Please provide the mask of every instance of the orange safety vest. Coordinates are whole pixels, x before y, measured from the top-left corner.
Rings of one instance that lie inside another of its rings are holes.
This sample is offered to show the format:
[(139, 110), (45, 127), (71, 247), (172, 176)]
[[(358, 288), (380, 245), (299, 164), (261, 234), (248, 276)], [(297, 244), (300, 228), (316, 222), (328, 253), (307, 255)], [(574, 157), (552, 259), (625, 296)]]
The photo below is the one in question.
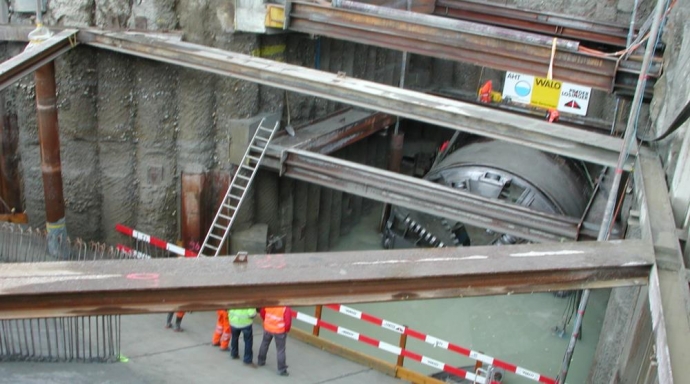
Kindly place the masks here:
[(285, 333), (286, 325), (284, 319), (284, 314), (286, 310), (286, 307), (265, 307), (264, 329), (268, 332), (273, 333)]

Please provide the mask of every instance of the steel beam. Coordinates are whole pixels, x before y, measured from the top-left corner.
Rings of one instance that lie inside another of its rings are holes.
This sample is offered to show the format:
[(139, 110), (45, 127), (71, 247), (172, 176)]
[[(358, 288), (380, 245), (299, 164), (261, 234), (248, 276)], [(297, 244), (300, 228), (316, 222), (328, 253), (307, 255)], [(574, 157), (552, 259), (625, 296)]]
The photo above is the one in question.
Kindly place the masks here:
[(77, 30), (73, 29), (64, 30), (27, 51), (21, 53), (0, 64), (0, 90), (4, 89), (26, 75), (47, 64), (71, 49), (76, 45), (76, 36)]
[[(387, 114), (349, 108), (310, 122), (306, 126), (295, 128), (295, 136), (290, 136), (284, 131), (280, 131), (272, 140), (262, 164), (267, 165), (273, 158), (278, 160), (283, 151), (289, 149), (298, 149), (325, 154), (329, 154), (347, 146), (391, 125), (395, 122), (395, 117)], [(275, 162), (267, 166), (278, 169), (279, 163)]]
[[(618, 83), (626, 84), (632, 79), (636, 80), (639, 76), (640, 63), (630, 61), (626, 62), (624, 72), (620, 72), (617, 58), (598, 56), (579, 51), (577, 41), (559, 40), (556, 51), (552, 58), (552, 38), (545, 36), (459, 20), (414, 13), (343, 0), (343, 5), (354, 9), (335, 8), (304, 2), (291, 2), (286, 6), (289, 13), (287, 28), (293, 31), (324, 36), (444, 59), (470, 63), (486, 67), (546, 77), (552, 62), (554, 79), (571, 82), (611, 92), (615, 91)], [(633, 74), (626, 71), (631, 65)]]
[(502, 247), (470, 247), (357, 252), (250, 255), (246, 262), (234, 262), (232, 257), (189, 259), (166, 259), (0, 264), (0, 319), (164, 312), (179, 310), (190, 311), (237, 307), (255, 307), (271, 305), (304, 305), (385, 301), (540, 292), (589, 288), (602, 288), (646, 284), (653, 259), (651, 245), (640, 241), (627, 240), (610, 242), (585, 242), (517, 245)]
[(656, 264), (651, 273), (649, 285), (649, 298), (655, 342), (656, 360), (658, 364), (658, 383), (684, 383), (690, 375), (690, 350), (688, 346), (690, 342), (690, 293), (685, 271), (687, 267), (684, 263), (668, 193), (662, 165), (658, 157), (639, 156), (636, 167), (635, 180), (637, 199), (641, 202), (640, 213), (640, 222), (642, 226), (642, 238), (654, 245)]
[[(421, 93), (339, 75), (189, 43), (164, 41), (134, 33), (81, 30), (78, 37), (80, 41), (92, 46), (245, 80), (337, 101), (471, 133), (528, 146), (548, 152), (608, 166), (615, 166), (622, 140), (608, 136), (560, 126), (543, 121)], [(637, 151), (633, 151), (631, 160), (625, 168), (630, 169)]]
[(367, 198), (400, 206), (476, 226), (493, 230), (499, 233), (506, 233), (535, 242), (551, 242), (577, 239), (580, 235), (578, 219), (538, 212), (527, 208), (475, 195), (427, 181), (331, 157), (300, 150), (287, 150), (282, 171), (284, 176), (331, 188)]
[(628, 31), (628, 26), (593, 21), (588, 19), (565, 15), (528, 10), (494, 3), (486, 3), (467, 0), (437, 0), (434, 14), (463, 20), (537, 33), (562, 38), (598, 43), (620, 47), (625, 47)]

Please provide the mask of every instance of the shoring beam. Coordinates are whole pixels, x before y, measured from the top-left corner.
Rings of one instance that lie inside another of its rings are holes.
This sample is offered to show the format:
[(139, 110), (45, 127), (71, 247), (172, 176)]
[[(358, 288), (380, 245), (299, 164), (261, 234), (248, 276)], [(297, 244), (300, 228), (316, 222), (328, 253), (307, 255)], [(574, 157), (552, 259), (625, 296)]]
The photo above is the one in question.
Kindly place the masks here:
[[(286, 7), (287, 28), (292, 31), (324, 36), (454, 61), (470, 63), (491, 68), (546, 77), (552, 64), (553, 78), (603, 90), (610, 93), (619, 89), (629, 92), (629, 83), (639, 77), (641, 63), (630, 60), (620, 64), (616, 58), (592, 55), (578, 50), (578, 42), (562, 39), (557, 41), (557, 48), (552, 60), (552, 37), (465, 21), (374, 6), (353, 1), (342, 0), (337, 2), (345, 8), (339, 8), (304, 2), (289, 2)], [(650, 73), (652, 77), (657, 77), (660, 66), (656, 65)]]
[(653, 252), (649, 244), (638, 240), (607, 242), (584, 242), (516, 245), (501, 247), (463, 247), (356, 252), (249, 255), (247, 262), (236, 262), (233, 257), (68, 262), (0, 264), (0, 319), (166, 312), (177, 310), (192, 311), (222, 308), (369, 302), (528, 293), (589, 288), (603, 288), (646, 284), (653, 261)]
[[(24, 76), (33, 72), (37, 69), (44, 66), (71, 49), (76, 45), (76, 38), (77, 30), (73, 29), (68, 29), (60, 32), (29, 50), (21, 53), (7, 60), (0, 64), (0, 90), (4, 89)], [(24, 31), (27, 29), (23, 28), (16, 31)], [(8, 30), (3, 36), (11, 32)], [(28, 39), (28, 37), (23, 38)]]
[(687, 267), (684, 263), (668, 193), (664, 170), (658, 157), (639, 156), (634, 174), (638, 199), (641, 203), (640, 212), (640, 222), (642, 226), (642, 238), (654, 245), (656, 264), (651, 273), (649, 285), (649, 298), (654, 336), (658, 377), (658, 383), (684, 383), (690, 375), (690, 322), (690, 292), (685, 272)]
[(627, 42), (628, 26), (594, 21), (590, 19), (580, 18), (574, 16), (529, 10), (493, 3), (486, 3), (468, 0), (437, 0), (434, 12), (437, 15), (486, 24), (504, 27), (580, 41), (586, 41), (605, 44), (620, 47), (625, 47)]
[[(412, 91), (344, 76), (189, 43), (164, 41), (136, 33), (81, 30), (78, 37), (81, 43), (118, 52), (259, 83), (365, 108), (379, 111), (475, 134), (524, 145), (547, 152), (608, 166), (615, 166), (621, 144), (620, 139), (604, 135), (561, 126), (544, 121)], [(630, 169), (636, 151), (634, 151), (625, 169)]]
[(294, 150), (286, 150), (282, 174), (288, 177), (331, 188), (378, 201), (401, 206), (414, 210), (484, 228), (490, 229), (499, 233), (506, 233), (535, 242), (554, 242), (579, 239), (579, 219), (538, 212), (527, 208), (476, 195), (437, 184), (426, 180), (415, 178), (376, 168), (306, 151)]
[[(395, 117), (382, 113), (349, 108), (334, 113), (309, 123), (302, 127), (298, 127), (295, 131), (295, 136), (290, 136), (283, 130), (277, 133), (277, 137), (273, 138), (267, 152), (267, 157), (279, 158), (282, 151), (289, 149), (298, 149), (325, 154), (329, 154), (366, 137), (395, 123)], [(265, 158), (261, 165), (265, 165), (270, 158)], [(279, 164), (275, 163), (272, 167), (277, 168)]]

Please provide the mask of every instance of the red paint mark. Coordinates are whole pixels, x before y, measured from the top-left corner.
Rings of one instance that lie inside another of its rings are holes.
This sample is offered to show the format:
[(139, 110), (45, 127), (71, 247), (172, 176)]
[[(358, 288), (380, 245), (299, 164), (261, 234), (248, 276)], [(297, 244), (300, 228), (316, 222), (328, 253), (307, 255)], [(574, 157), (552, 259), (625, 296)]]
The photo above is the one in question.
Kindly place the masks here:
[(159, 278), (159, 274), (155, 273), (131, 273), (127, 275), (126, 276), (127, 279), (138, 280), (156, 280)]
[(257, 261), (258, 267), (262, 269), (281, 269), (285, 267), (286, 263), (282, 254), (278, 254), (276, 255), (267, 255)]

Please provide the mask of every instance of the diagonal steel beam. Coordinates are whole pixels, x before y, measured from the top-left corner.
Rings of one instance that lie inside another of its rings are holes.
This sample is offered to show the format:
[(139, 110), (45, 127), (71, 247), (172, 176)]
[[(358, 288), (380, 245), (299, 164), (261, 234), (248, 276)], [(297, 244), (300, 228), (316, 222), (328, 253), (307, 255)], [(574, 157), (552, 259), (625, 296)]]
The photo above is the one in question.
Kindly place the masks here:
[(4, 89), (26, 75), (33, 72), (76, 46), (76, 36), (77, 30), (72, 29), (62, 31), (32, 48), (17, 55), (0, 64), (0, 90)]
[[(618, 158), (618, 150), (621, 146), (621, 139), (552, 124), (539, 120), (421, 93), (297, 66), (189, 43), (161, 41), (141, 34), (90, 30), (82, 30), (79, 34), (79, 41), (92, 46), (213, 73), (259, 83), (405, 117), (475, 134), (525, 145), (548, 152), (608, 166), (614, 166)], [(632, 168), (629, 162), (627, 169)]]
[(437, 184), (426, 180), (414, 178), (332, 157), (300, 150), (288, 149), (286, 153), (282, 175), (292, 178), (327, 187), (375, 200), (401, 206), (418, 211), (442, 217), (502, 233), (506, 233), (535, 242), (555, 242), (578, 239), (580, 232), (578, 219), (538, 212), (527, 208), (483, 197)]
[(164, 312), (175, 310), (210, 310), (221, 308), (275, 305), (307, 305), (331, 303), (347, 303), (524, 293), (646, 284), (653, 259), (651, 245), (637, 240), (608, 242), (587, 242), (475, 247), (358, 252), (249, 255), (247, 262), (234, 262), (232, 257), (189, 259), (166, 259), (4, 264), (0, 265), (0, 319)]

